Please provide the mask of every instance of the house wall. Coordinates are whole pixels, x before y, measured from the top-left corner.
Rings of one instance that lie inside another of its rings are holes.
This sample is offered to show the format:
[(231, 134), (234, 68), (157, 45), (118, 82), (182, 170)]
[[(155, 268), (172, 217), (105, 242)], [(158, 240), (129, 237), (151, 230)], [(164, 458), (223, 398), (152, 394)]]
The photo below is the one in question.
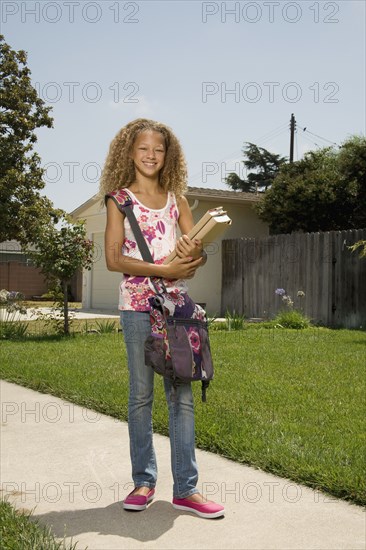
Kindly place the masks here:
[[(97, 309), (116, 310), (118, 302), (118, 289), (122, 274), (108, 271), (105, 264), (104, 249), (105, 208), (96, 203), (84, 210), (80, 218), (85, 219), (88, 236), (95, 244), (94, 263), (91, 271), (83, 273), (83, 307)], [(221, 315), (225, 313), (221, 308), (222, 253), (222, 240), (206, 246), (208, 261), (204, 267), (198, 269), (194, 279), (188, 280), (189, 292), (194, 300), (200, 303), (205, 303), (208, 314)], [(222, 205), (227, 211), (233, 222), (223, 235), (223, 239), (241, 237), (266, 237), (268, 233), (268, 226), (259, 220), (250, 203), (220, 202), (209, 200), (190, 201), (190, 206), (194, 207), (193, 212), (194, 221), (197, 222), (208, 209)]]
[(118, 288), (122, 277), (120, 273), (111, 272), (107, 270), (104, 251), (104, 235), (106, 219), (106, 210), (98, 202), (84, 210), (80, 218), (85, 219), (88, 238), (94, 242), (94, 256), (92, 269), (89, 272), (84, 270), (82, 282), (82, 306), (88, 309), (117, 310), (118, 302)]

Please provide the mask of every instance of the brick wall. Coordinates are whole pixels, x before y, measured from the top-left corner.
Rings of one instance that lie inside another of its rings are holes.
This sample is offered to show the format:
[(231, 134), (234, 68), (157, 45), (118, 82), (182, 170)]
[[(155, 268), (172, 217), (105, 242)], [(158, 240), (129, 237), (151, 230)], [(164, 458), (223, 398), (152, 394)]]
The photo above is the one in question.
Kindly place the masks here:
[(47, 284), (43, 275), (41, 274), (40, 269), (22, 262), (10, 261), (12, 262), (0, 262), (0, 288), (12, 291), (18, 291), (25, 295), (25, 299), (29, 299), (36, 295), (39, 296), (43, 294), (47, 291)]
[[(11, 291), (18, 291), (25, 295), (25, 299), (30, 299), (34, 296), (40, 296), (48, 291), (48, 285), (44, 277), (39, 268), (28, 264), (26, 262), (12, 261), (0, 262), (0, 289), (5, 289)], [(71, 291), (75, 301), (82, 301), (82, 272), (75, 274), (71, 281)]]

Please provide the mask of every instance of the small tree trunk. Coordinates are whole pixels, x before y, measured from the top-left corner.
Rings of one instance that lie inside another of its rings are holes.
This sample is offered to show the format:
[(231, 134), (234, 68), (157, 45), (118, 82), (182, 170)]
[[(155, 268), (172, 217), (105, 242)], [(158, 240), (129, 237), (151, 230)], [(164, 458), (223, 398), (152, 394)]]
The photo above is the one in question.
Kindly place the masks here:
[(64, 321), (64, 332), (65, 336), (70, 334), (69, 329), (68, 307), (68, 297), (67, 284), (67, 280), (63, 280), (62, 282), (63, 296), (63, 301)]

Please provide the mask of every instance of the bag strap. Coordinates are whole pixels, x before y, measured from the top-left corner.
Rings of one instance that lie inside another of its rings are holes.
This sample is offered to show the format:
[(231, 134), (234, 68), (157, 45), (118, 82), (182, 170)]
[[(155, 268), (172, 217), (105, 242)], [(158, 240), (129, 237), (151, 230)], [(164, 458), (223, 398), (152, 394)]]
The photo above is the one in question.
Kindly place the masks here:
[[(110, 198), (114, 201), (120, 211), (125, 214), (129, 222), (143, 260), (149, 263), (155, 263), (147, 244), (146, 240), (137, 221), (136, 217), (133, 211), (133, 202), (129, 194), (125, 189), (120, 189), (122, 190), (111, 192), (105, 196), (105, 203)], [(161, 284), (164, 292), (166, 292), (166, 288), (162, 278), (154, 277), (150, 277), (153, 286), (158, 295), (161, 292), (157, 286), (157, 281)]]
[(113, 192), (107, 195), (106, 194), (106, 199), (111, 198), (115, 203), (120, 211), (125, 214), (129, 222), (134, 235), (143, 260), (150, 263), (154, 263), (151, 253), (148, 247), (145, 239), (140, 228), (135, 215), (133, 211), (133, 203), (131, 198), (127, 191), (123, 189), (118, 192)]

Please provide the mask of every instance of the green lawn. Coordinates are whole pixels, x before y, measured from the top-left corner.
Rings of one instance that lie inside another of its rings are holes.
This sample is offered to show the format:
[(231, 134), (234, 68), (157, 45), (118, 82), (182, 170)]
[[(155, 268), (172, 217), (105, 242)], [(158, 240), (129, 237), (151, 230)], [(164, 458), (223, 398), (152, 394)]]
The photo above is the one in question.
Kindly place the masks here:
[(57, 541), (51, 532), (50, 528), (40, 525), (38, 521), (31, 519), (31, 513), (28, 511), (15, 510), (6, 500), (0, 500), (0, 537), (2, 550), (76, 550), (76, 543), (72, 543), (68, 544), (64, 541)]
[[(366, 364), (366, 332), (317, 328), (302, 330), (264, 329), (254, 325), (242, 331), (211, 331), (211, 343), (216, 371), (215, 378), (208, 391), (207, 404), (200, 403), (200, 384), (195, 384), (197, 446), (237, 461), (255, 466), (359, 504), (366, 504), (365, 462)], [(125, 347), (122, 334), (80, 334), (69, 338), (29, 338), (22, 341), (1, 341), (1, 377), (43, 392), (49, 393), (126, 421), (128, 384)], [(161, 379), (156, 376), (156, 394), (154, 410), (154, 427), (157, 432), (167, 435), (167, 414)]]

